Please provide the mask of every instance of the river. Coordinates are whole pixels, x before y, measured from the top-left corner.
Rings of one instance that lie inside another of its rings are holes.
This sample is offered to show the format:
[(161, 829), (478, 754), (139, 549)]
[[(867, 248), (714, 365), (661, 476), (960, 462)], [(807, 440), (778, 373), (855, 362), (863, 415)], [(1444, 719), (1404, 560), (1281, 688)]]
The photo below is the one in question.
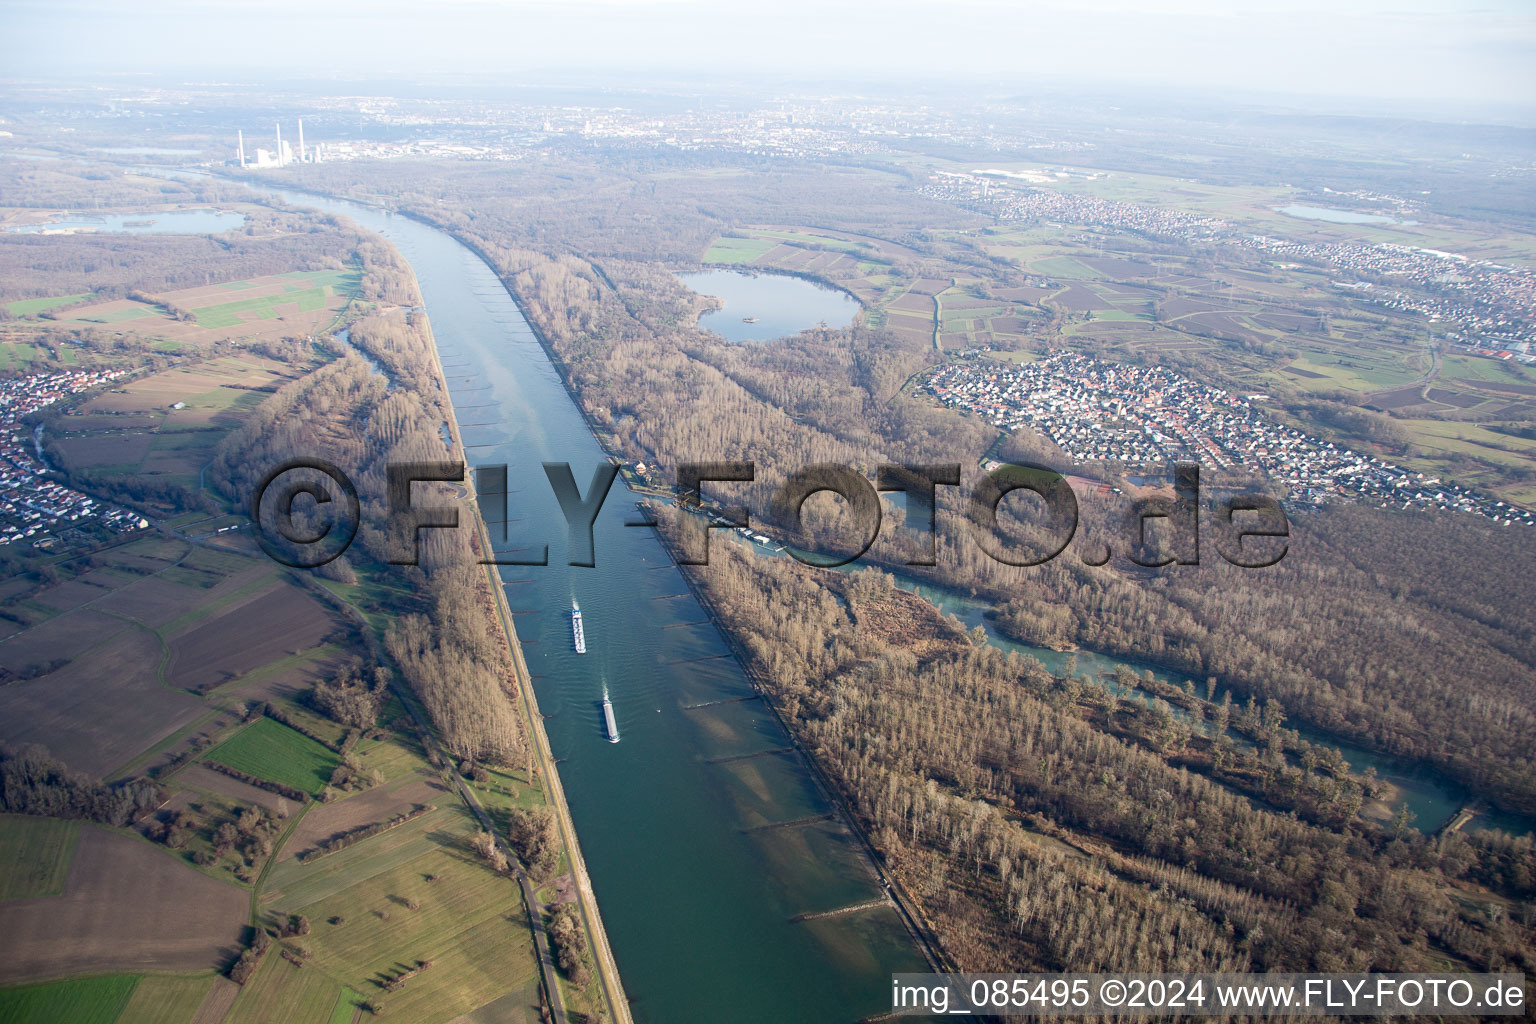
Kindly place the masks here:
[[(747, 679), (651, 530), (626, 526), (638, 513), (622, 482), (615, 483), (594, 528), (597, 568), (567, 567), (564, 519), (538, 463), (568, 462), (583, 493), (603, 454), (522, 315), (488, 266), (450, 236), (406, 218), (349, 203), (263, 188), (295, 204), (342, 214), (391, 240), (416, 271), (471, 466), (509, 465), (511, 523), (488, 523), (497, 550), (524, 559), (548, 543), (550, 565), (502, 568), (509, 600), (611, 946), (636, 1019), (645, 1022), (851, 1021), (889, 1009), (889, 974), (927, 969), (893, 909), (885, 907), (797, 923), (790, 918), (871, 901), (882, 892), (853, 838), (832, 821), (750, 832), (754, 826), (824, 816), (832, 809), (800, 761), (779, 751), (790, 739), (760, 701), (749, 700), (686, 711), (685, 705), (752, 695)], [(569, 614), (573, 598), (581, 603), (589, 654), (573, 652)], [(613, 701), (622, 742), (607, 743), (599, 703), (606, 689)]]

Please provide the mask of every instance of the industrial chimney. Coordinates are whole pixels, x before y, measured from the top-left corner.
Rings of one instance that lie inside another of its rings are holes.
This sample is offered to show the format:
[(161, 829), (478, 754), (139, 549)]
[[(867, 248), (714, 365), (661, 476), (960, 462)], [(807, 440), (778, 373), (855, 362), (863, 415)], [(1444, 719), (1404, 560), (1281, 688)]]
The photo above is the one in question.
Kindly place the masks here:
[(276, 142), (275, 158), (278, 166), (282, 166), (284, 162), (283, 157), (283, 144), (281, 134), (280, 122), (275, 122)]
[(298, 121), (298, 161), (303, 164), (306, 160), (302, 122), (302, 117)]
[(246, 160), (243, 145), (243, 131), (237, 129), (237, 143), (239, 163), (242, 170), (246, 168)]

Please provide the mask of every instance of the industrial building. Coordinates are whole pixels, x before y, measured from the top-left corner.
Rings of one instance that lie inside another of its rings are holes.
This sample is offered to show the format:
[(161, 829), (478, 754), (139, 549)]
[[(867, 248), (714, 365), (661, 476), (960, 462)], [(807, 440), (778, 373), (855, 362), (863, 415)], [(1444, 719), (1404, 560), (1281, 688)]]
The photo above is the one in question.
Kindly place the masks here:
[(280, 168), (293, 163), (320, 163), (323, 159), (323, 147), (318, 142), (311, 150), (305, 147), (302, 119), (298, 119), (297, 154), (289, 143), (283, 139), (280, 122), (274, 124), (274, 149), (257, 148), (252, 158), (247, 157), (242, 130), (237, 130), (237, 153), (234, 162), (242, 169)]

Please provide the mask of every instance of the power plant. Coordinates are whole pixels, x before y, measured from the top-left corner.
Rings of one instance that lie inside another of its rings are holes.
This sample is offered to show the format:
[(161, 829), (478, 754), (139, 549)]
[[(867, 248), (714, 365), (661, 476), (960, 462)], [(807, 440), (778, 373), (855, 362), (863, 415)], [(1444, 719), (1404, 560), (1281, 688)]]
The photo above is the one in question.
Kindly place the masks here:
[(322, 144), (317, 143), (311, 151), (305, 147), (302, 119), (298, 119), (298, 151), (296, 155), (291, 145), (283, 140), (280, 123), (275, 123), (274, 149), (256, 148), (253, 160), (248, 161), (243, 138), (243, 130), (237, 130), (237, 153), (235, 161), (241, 169), (251, 168), (262, 169), (283, 167), (293, 163), (321, 163), (323, 158)]

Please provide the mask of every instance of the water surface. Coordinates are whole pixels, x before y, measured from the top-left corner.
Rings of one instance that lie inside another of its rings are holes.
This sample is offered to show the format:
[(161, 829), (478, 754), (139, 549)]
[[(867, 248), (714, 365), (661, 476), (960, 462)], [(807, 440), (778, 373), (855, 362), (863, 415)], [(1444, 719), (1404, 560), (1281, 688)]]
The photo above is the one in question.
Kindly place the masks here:
[(679, 275), (688, 287), (701, 294), (716, 297), (723, 302), (722, 308), (704, 313), (699, 317), (699, 325), (735, 342), (763, 341), (787, 336), (822, 325), (833, 328), (847, 327), (860, 309), (858, 302), (844, 292), (797, 277), (779, 274), (715, 269)]
[(149, 234), (216, 234), (243, 226), (246, 217), (238, 212), (201, 209), (108, 214), (74, 211), (46, 223), (8, 227), (7, 231), (26, 234), (77, 232)]
[[(505, 566), (501, 573), (607, 932), (638, 1022), (851, 1022), (889, 1009), (889, 974), (926, 969), (893, 909), (881, 908), (802, 923), (790, 918), (870, 901), (882, 890), (847, 831), (829, 821), (749, 833), (756, 826), (826, 815), (832, 808), (795, 755), (774, 752), (791, 744), (783, 729), (759, 700), (744, 700), (690, 710), (686, 706), (753, 695), (739, 666), (650, 529), (627, 525), (639, 515), (623, 483), (615, 483), (594, 528), (596, 568), (568, 567), (565, 523), (539, 463), (568, 462), (583, 494), (603, 455), (520, 311), (485, 263), (447, 235), (408, 219), (341, 202), (263, 188), (293, 203), (343, 214), (392, 241), (416, 271), (471, 466), (509, 465), (508, 518), (487, 514), (494, 545), (503, 558), (535, 559), (547, 543), (549, 565)], [(572, 599), (580, 601), (589, 654), (574, 653), (569, 615)], [(610, 694), (622, 742), (607, 742), (599, 701)]]
[(1418, 222), (1410, 220), (1399, 220), (1391, 216), (1332, 208), (1301, 205), (1291, 205), (1273, 208), (1278, 212), (1297, 218), (1344, 224), (1389, 224), (1412, 225)]

